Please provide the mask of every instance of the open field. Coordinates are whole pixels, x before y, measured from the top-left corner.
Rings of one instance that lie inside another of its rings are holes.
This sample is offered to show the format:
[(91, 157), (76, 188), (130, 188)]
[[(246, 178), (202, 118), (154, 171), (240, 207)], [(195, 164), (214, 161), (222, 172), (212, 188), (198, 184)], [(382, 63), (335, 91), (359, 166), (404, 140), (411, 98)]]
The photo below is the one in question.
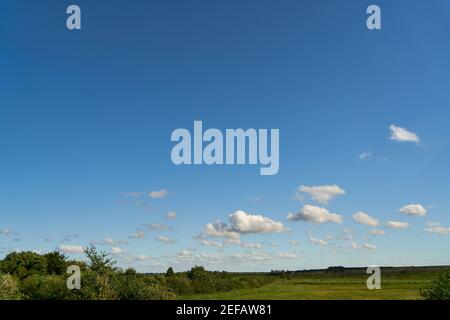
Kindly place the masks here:
[(299, 273), (287, 276), (276, 276), (280, 277), (272, 283), (258, 288), (248, 289), (243, 289), (213, 294), (208, 294), (185, 297), (187, 299), (227, 299), (231, 300), (248, 299), (290, 299), (294, 300), (299, 299), (305, 300), (312, 299), (342, 299), (346, 300), (353, 299), (376, 299), (380, 300), (385, 299), (390, 300), (421, 299), (420, 290), (426, 287), (430, 280), (440, 271), (447, 269), (449, 267), (440, 267), (438, 268), (426, 267), (424, 268), (393, 268), (382, 271), (381, 286), (381, 290), (368, 290), (366, 286), (366, 281), (369, 275), (364, 274), (362, 269), (347, 270), (341, 274), (328, 273), (319, 271)]

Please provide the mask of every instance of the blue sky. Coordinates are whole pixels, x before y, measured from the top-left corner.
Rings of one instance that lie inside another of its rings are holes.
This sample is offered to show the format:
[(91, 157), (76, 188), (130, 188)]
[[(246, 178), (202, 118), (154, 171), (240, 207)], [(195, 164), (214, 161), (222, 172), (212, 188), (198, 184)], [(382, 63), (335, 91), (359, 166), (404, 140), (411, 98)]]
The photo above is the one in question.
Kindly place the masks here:
[[(6, 0), (0, 4), (0, 257), (13, 250), (61, 250), (74, 257), (82, 257), (75, 251), (93, 242), (102, 249), (113, 253), (122, 266), (132, 265), (141, 271), (164, 271), (169, 265), (180, 271), (199, 263), (211, 269), (242, 270), (298, 269), (333, 266), (450, 264), (450, 205), (449, 201), (450, 119), (450, 44), (447, 40), (450, 27), (450, 2), (441, 0), (425, 1), (188, 1), (74, 1), (82, 9), (82, 31), (66, 30), (66, 7), (73, 2)], [(280, 132), (280, 170), (276, 176), (260, 176), (256, 166), (175, 166), (171, 161), (171, 132), (178, 127), (192, 130), (194, 120), (202, 120), (205, 128), (278, 128)], [(377, 3), (382, 9), (382, 30), (370, 31), (366, 28), (366, 6)], [(215, 236), (204, 227), (219, 220), (227, 224), (223, 230), (238, 234)], [(379, 222), (358, 223), (352, 215), (362, 211)], [(240, 221), (264, 227), (247, 232), (240, 229)], [(389, 221), (408, 222), (408, 228), (387, 227)], [(340, 216), (339, 221), (318, 222), (319, 217), (330, 219), (332, 212)], [(299, 214), (300, 220), (288, 220), (288, 213)], [(378, 236), (369, 233), (375, 228), (386, 233)], [(176, 218), (169, 219), (166, 213), (176, 212)], [(322, 197), (336, 196), (325, 202)]]

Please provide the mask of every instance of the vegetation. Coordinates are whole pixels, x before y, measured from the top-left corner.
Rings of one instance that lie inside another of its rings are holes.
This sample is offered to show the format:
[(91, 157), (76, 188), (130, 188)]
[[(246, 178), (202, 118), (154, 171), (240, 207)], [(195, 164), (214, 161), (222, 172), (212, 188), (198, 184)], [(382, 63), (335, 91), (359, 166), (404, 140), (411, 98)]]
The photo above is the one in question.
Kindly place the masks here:
[(421, 291), (421, 295), (425, 298), (431, 300), (450, 300), (450, 272), (447, 272), (440, 274), (432, 280), (428, 288)]
[[(177, 299), (182, 296), (223, 292), (238, 289), (261, 286), (273, 281), (273, 277), (266, 275), (240, 275), (224, 272), (210, 272), (199, 266), (193, 267), (189, 272), (175, 273), (173, 268), (169, 268), (165, 275), (150, 275), (140, 274), (131, 268), (123, 270), (115, 266), (116, 262), (104, 252), (99, 252), (93, 245), (85, 249), (86, 262), (78, 261), (68, 261), (66, 256), (58, 252), (49, 253), (42, 255), (31, 252), (14, 252), (7, 255), (0, 263), (0, 300), (13, 299), (50, 300), (155, 300)], [(81, 288), (77, 290), (69, 290), (67, 286), (67, 267), (74, 264), (79, 266), (81, 271)]]
[[(86, 261), (69, 261), (66, 256), (58, 252), (49, 253), (42, 255), (31, 252), (14, 252), (7, 255), (0, 263), (0, 300), (30, 299), (35, 300), (150, 300), (183, 299), (422, 299), (450, 299), (450, 269), (443, 267), (428, 267), (382, 268), (382, 290), (368, 290), (366, 286), (367, 275), (364, 268), (331, 267), (325, 270), (285, 271), (281, 270), (268, 273), (244, 273), (212, 272), (199, 265), (186, 272), (175, 272), (170, 266), (164, 274), (140, 274), (131, 268), (124, 270), (116, 267), (116, 262), (104, 252), (99, 252), (95, 247), (91, 246), (85, 249)], [(81, 289), (72, 291), (67, 288), (67, 267), (74, 264), (79, 266), (81, 271)]]

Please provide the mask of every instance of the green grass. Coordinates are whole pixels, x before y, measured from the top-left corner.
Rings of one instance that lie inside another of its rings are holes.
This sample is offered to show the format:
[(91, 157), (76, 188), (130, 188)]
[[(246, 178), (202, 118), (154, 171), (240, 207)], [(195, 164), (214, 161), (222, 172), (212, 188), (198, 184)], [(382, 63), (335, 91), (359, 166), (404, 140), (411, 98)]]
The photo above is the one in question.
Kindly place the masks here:
[(289, 278), (278, 278), (272, 283), (259, 288), (238, 290), (213, 294), (196, 295), (183, 298), (190, 299), (211, 300), (237, 300), (241, 299), (258, 300), (262, 300), (266, 299), (273, 300), (283, 299), (288, 300), (306, 300), (310, 299), (321, 300), (329, 300), (336, 299), (340, 300), (363, 299), (363, 300), (372, 299), (380, 300), (385, 299), (392, 300), (421, 299), (419, 290), (427, 286), (428, 282), (434, 276), (434, 272), (419, 272), (421, 273), (393, 274), (382, 276), (381, 290), (368, 290), (366, 286), (367, 275), (296, 275)]

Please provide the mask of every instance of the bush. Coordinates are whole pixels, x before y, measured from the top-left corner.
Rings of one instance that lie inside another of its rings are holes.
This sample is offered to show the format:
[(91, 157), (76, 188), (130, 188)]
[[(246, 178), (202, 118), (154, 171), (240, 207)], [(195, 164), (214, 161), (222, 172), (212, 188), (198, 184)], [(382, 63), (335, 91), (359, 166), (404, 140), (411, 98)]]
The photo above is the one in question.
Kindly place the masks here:
[(446, 272), (441, 274), (431, 281), (430, 286), (426, 289), (421, 291), (422, 296), (429, 300), (450, 300), (450, 272)]
[(7, 274), (5, 275), (0, 275), (0, 300), (19, 300), (21, 297), (21, 295), (18, 287), (17, 282), (11, 275)]
[(38, 300), (58, 300), (69, 299), (71, 295), (71, 291), (67, 287), (65, 278), (61, 276), (51, 275), (31, 275), (22, 281), (21, 288), (22, 295), (25, 299)]
[(182, 295), (183, 296), (188, 295), (192, 295), (194, 294), (194, 290), (189, 279), (184, 276), (171, 276), (167, 278), (166, 283), (169, 288), (175, 293), (178, 295)]

